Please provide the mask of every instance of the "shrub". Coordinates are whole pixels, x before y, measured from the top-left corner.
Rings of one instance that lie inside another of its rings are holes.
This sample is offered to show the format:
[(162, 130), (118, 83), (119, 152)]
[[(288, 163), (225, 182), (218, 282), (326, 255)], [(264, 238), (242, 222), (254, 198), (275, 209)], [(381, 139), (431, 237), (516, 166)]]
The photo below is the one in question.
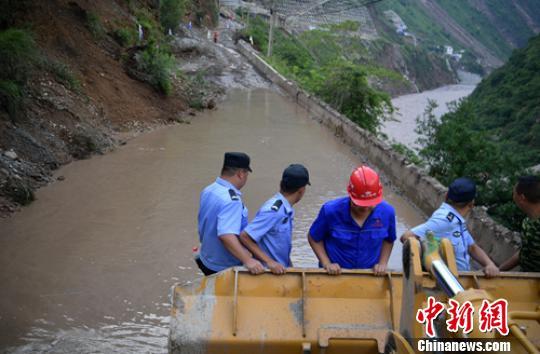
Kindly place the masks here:
[(360, 66), (341, 60), (324, 68), (326, 79), (323, 84), (315, 88), (315, 93), (328, 103), (350, 119), (368, 131), (375, 133), (379, 127), (386, 114), (393, 111), (393, 107), (391, 103), (389, 95), (375, 90), (370, 87), (367, 80), (367, 74)]
[[(364, 67), (344, 59), (337, 44), (331, 35), (324, 31), (308, 31), (309, 35), (304, 35), (298, 40), (276, 29), (273, 56), (265, 59), (281, 73), (294, 79), (305, 89), (315, 94), (362, 127), (376, 134), (381, 123), (393, 109), (389, 96), (370, 87), (367, 80), (367, 73)], [(268, 39), (268, 24), (259, 17), (251, 18), (248, 27), (242, 30), (240, 36), (246, 38), (252, 35), (255, 47), (260, 49), (264, 53), (267, 47)], [(351, 21), (341, 25), (343, 29), (354, 29), (357, 23)], [(323, 50), (323, 56), (320, 50), (313, 50), (315, 48)]]
[(156, 16), (146, 8), (138, 8), (134, 10), (134, 12), (137, 19), (137, 23), (141, 25), (144, 31), (144, 38), (149, 41), (159, 40), (163, 37), (162, 32), (160, 29), (160, 24), (156, 20)]
[(112, 32), (112, 36), (118, 44), (122, 46), (123, 47), (127, 47), (131, 46), (136, 43), (137, 38), (137, 34), (134, 29), (126, 28), (121, 28), (117, 29)]
[(360, 23), (357, 21), (348, 20), (336, 24), (332, 24), (325, 26), (334, 31), (349, 31), (353, 32), (357, 31), (360, 27)]
[(67, 65), (63, 63), (57, 61), (51, 60), (47, 60), (45, 65), (46, 69), (55, 75), (56, 79), (70, 89), (76, 91), (80, 91), (80, 84), (79, 80), (75, 77), (73, 73)]
[(175, 30), (178, 26), (185, 12), (186, 3), (185, 0), (162, 0), (160, 3), (160, 21), (162, 26), (165, 31), (168, 31), (168, 29)]
[(172, 85), (171, 74), (175, 64), (174, 56), (162, 49), (158, 48), (155, 44), (151, 44), (143, 51), (139, 61), (139, 69), (149, 75), (151, 85), (164, 94), (169, 95), (172, 91)]
[(517, 154), (495, 140), (485, 131), (477, 131), (470, 128), (471, 122), (476, 119), (473, 107), (468, 98), (457, 105), (450, 106), (450, 112), (442, 116), (440, 120), (435, 117), (433, 110), (436, 106), (433, 102), (429, 103), (423, 116), (417, 119), (418, 126), (416, 132), (422, 136), (417, 141), (422, 147), (420, 155), (428, 165), (430, 174), (446, 185), (450, 184), (454, 179), (464, 176), (472, 178), (478, 185), (478, 193), (477, 204), (485, 206), (493, 217), (505, 225), (515, 230), (519, 229), (523, 215), (512, 201), (512, 188), (518, 175), (523, 173), (524, 160), (524, 154)]
[(2, 107), (6, 110), (10, 117), (14, 121), (17, 117), (19, 112), (22, 105), (23, 95), (23, 90), (20, 85), (13, 81), (7, 80), (0, 80), (0, 107)]
[(77, 133), (69, 139), (69, 146), (70, 152), (73, 157), (77, 159), (85, 159), (91, 157), (92, 153), (99, 152), (99, 148), (92, 137), (81, 133)]
[(31, 34), (25, 30), (11, 28), (0, 32), (0, 66), (3, 70), (0, 70), (0, 79), (7, 79), (12, 80), (18, 83), (25, 83), (29, 73), (33, 67), (39, 60), (39, 54)]
[(90, 12), (86, 13), (86, 26), (94, 37), (95, 38), (102, 38), (105, 32), (103, 26), (99, 17), (95, 12)]
[(414, 150), (405, 145), (401, 143), (394, 143), (391, 145), (393, 150), (401, 154), (410, 162), (418, 166), (422, 167), (424, 166), (424, 162), (418, 155)]
[(27, 185), (24, 182), (13, 179), (8, 179), (7, 184), (5, 187), (5, 190), (12, 201), (22, 205), (27, 205), (31, 203), (31, 202), (35, 200), (35, 196), (33, 190)]
[(22, 105), (26, 83), (31, 72), (40, 59), (40, 54), (36, 47), (31, 34), (25, 30), (17, 29), (10, 29), (0, 32), (0, 107), (6, 110), (10, 116), (14, 121)]
[(203, 110), (205, 107), (203, 99), (199, 97), (192, 99), (189, 103), (190, 108), (191, 108), (201, 111), (199, 110)]

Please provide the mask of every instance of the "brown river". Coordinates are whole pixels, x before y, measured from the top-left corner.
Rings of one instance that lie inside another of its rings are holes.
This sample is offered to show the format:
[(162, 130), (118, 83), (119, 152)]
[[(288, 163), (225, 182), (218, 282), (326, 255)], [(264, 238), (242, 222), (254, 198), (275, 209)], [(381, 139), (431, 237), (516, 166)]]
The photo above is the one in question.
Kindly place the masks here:
[[(312, 184), (302, 201), (297, 205), (292, 260), (297, 267), (316, 267), (316, 259), (307, 244), (306, 233), (323, 202), (344, 194), (349, 174), (363, 159), (360, 152), (354, 152), (300, 108), (274, 91), (257, 90), (253, 91), (233, 91), (217, 110), (204, 112), (187, 124), (162, 128), (132, 140), (112, 153), (73, 163), (60, 169), (56, 174), (66, 178), (39, 190), (35, 202), (10, 218), (0, 220), (0, 352), (91, 353), (166, 353), (168, 326), (168, 292), (175, 282), (188, 282), (201, 275), (192, 262), (192, 247), (197, 245), (196, 222), (199, 191), (214, 180), (220, 169), (224, 151), (245, 151), (251, 156), (253, 171), (243, 192), (251, 218), (263, 202), (277, 191), (282, 170), (290, 163), (302, 163), (309, 168)], [(389, 188), (385, 188), (385, 197), (397, 210), (398, 234), (422, 221), (421, 213)], [(390, 268), (401, 269), (400, 245), (397, 241), (390, 263)]]

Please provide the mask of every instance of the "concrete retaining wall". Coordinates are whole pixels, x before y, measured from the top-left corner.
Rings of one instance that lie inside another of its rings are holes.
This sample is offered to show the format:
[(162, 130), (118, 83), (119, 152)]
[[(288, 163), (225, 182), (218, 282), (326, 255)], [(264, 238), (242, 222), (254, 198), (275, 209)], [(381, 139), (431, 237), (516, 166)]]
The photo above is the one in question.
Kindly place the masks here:
[[(294, 82), (286, 78), (265, 62), (251, 46), (244, 41), (240, 41), (238, 45), (239, 50), (252, 64), (261, 73), (284, 91), (313, 117), (332, 130), (348, 144), (355, 148), (372, 163), (378, 167), (392, 183), (396, 187), (410, 200), (425, 213), (429, 215), (442, 203), (447, 189), (437, 180), (429, 176), (417, 167), (409, 162), (400, 154), (396, 152), (387, 144), (363, 129), (322, 101), (303, 90)], [(468, 220), (469, 229), (474, 236), (476, 241), (497, 263), (501, 263), (514, 253), (519, 243), (519, 235), (494, 222), (483, 209), (476, 207)]]

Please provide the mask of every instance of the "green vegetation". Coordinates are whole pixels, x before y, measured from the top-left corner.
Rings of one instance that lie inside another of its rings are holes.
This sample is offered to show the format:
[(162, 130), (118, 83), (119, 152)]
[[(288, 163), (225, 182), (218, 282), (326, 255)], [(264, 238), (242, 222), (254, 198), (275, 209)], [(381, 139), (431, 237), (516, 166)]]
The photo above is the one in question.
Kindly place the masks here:
[(208, 83), (204, 77), (206, 73), (204, 70), (199, 72), (194, 76), (186, 79), (186, 93), (189, 98), (189, 106), (194, 109), (199, 110), (206, 108), (204, 101), (204, 93), (207, 88), (208, 90)]
[[(165, 36), (166, 28), (176, 28), (183, 14), (184, 8), (186, 5), (186, 0), (166, 0), (160, 2), (160, 17), (161, 23), (157, 21), (158, 14), (153, 12), (147, 7), (137, 7), (133, 2), (130, 6), (131, 12), (135, 15), (138, 24), (142, 26), (144, 32), (143, 49), (135, 54), (136, 67), (145, 75), (140, 75), (140, 79), (147, 82), (158, 91), (166, 95), (170, 95), (173, 90), (173, 84), (172, 75), (174, 71), (175, 64), (175, 60), (168, 44), (169, 39)], [(134, 28), (120, 28), (115, 31), (113, 36), (120, 45), (127, 46), (137, 43), (137, 33)]]
[(5, 80), (0, 80), (0, 107), (6, 110), (13, 122), (15, 120), (21, 107), (23, 98), (23, 91), (21, 87), (13, 81)]
[(465, 51), (460, 62), (465, 71), (477, 74), (483, 77), (486, 73), (484, 69), (478, 61), (476, 57), (469, 52)]
[[(383, 11), (392, 10), (398, 14), (406, 24), (410, 32), (414, 33), (423, 44), (427, 47), (437, 48), (441, 45), (448, 44), (455, 47), (459, 47), (458, 43), (450, 37), (440, 24), (435, 21), (425, 10), (424, 7), (415, 0), (385, 0), (376, 4), (375, 7), (378, 11), (378, 16), (384, 18)], [(386, 21), (387, 25), (394, 30), (393, 25)]]
[(137, 23), (141, 25), (144, 31), (144, 35), (146, 40), (151, 41), (157, 41), (159, 42), (163, 40), (163, 30), (160, 24), (156, 19), (157, 15), (153, 13), (148, 9), (144, 7), (133, 7), (132, 10), (137, 20)]
[(19, 29), (9, 29), (0, 32), (0, 66), (3, 70), (0, 70), (0, 107), (4, 108), (9, 114), (12, 120), (15, 120), (21, 107), (28, 78), (34, 67), (39, 61), (40, 57), (31, 34), (27, 31)]
[(16, 180), (11, 178), (6, 181), (7, 182), (4, 190), (11, 200), (21, 205), (27, 205), (31, 203), (31, 202), (35, 200), (35, 196), (33, 191), (31, 187), (30, 187), (24, 182), (20, 180)]
[(488, 77), (480, 83), (469, 99), (475, 107), (476, 118), (471, 123), (471, 127), (476, 130), (484, 130), (489, 132), (495, 140), (510, 150), (516, 151), (521, 150), (519, 155), (523, 155), (525, 161), (531, 165), (540, 163), (540, 116), (540, 35), (532, 38), (526, 48), (514, 51), (507, 64), (496, 70)]
[(63, 63), (45, 58), (38, 49), (30, 32), (26, 30), (12, 28), (4, 31), (0, 31), (0, 67), (4, 68), (0, 72), (0, 107), (8, 112), (12, 121), (15, 121), (23, 107), (23, 102), (28, 90), (27, 84), (30, 77), (34, 71), (38, 69), (45, 70), (52, 73), (55, 77), (57, 81), (63, 84), (68, 88), (77, 92), (80, 90), (80, 84), (67, 65)]
[(87, 12), (86, 15), (86, 26), (93, 36), (94, 38), (99, 39), (103, 37), (105, 33), (105, 31), (101, 21), (97, 13), (93, 12)]
[[(410, 77), (414, 79), (420, 89), (429, 89), (440, 85), (441, 78), (446, 78), (447, 82), (451, 82), (452, 74), (441, 57), (426, 50), (424, 46), (416, 46), (392, 37), (393, 31), (389, 36), (380, 30), (381, 38), (370, 40), (364, 40), (351, 33), (345, 33), (341, 31), (331, 31), (322, 29), (303, 32), (299, 37), (297, 42), (306, 48), (317, 63), (324, 66), (338, 59), (343, 58), (355, 64), (361, 65), (366, 72), (369, 78), (393, 87), (406, 87), (410, 84), (402, 74), (392, 69), (394, 57), (401, 56), (406, 62)], [(428, 71), (431, 75), (425, 75)], [(346, 29), (351, 27), (347, 24)]]
[(166, 32), (170, 29), (174, 31), (178, 26), (181, 20), (184, 15), (186, 7), (186, 0), (160, 0), (160, 21), (163, 28)]
[[(512, 34), (519, 37), (523, 40), (529, 37), (533, 34), (518, 16), (514, 7), (511, 2), (499, 1), (492, 3), (486, 0), (486, 6), (497, 15), (493, 24), (484, 14), (479, 11), (467, 0), (438, 0), (439, 5), (459, 24), (478, 40), (488, 47), (494, 54), (500, 58), (507, 58), (511, 53), (512, 48), (500, 33), (499, 30), (510, 30), (517, 31)], [(504, 28), (509, 25), (512, 28)]]
[(511, 198), (511, 191), (517, 175), (525, 173), (526, 169), (540, 163), (540, 75), (540, 35), (532, 38), (526, 48), (515, 51), (506, 64), (484, 79), (471, 96), (453, 107), (450, 112), (438, 120), (432, 115), (433, 105), (429, 105), (424, 116), (420, 119), (417, 132), (424, 136), (418, 140), (423, 147), (419, 154), (430, 166), (430, 173), (446, 185), (458, 176), (468, 176), (476, 180), (480, 190), (478, 203), (486, 206), (489, 213), (506, 225), (517, 230), (523, 216), (514, 205)]
[[(516, 7), (512, 1), (508, 1), (496, 2), (488, 1), (485, 3), (494, 17), (494, 23), (496, 27), (499, 27), (501, 32), (506, 32), (515, 42), (519, 49), (526, 46), (528, 38), (534, 35), (534, 34), (528, 26), (527, 24), (518, 13)], [(535, 2), (535, 11), (530, 11), (538, 13), (538, 6), (540, 6), (540, 2), (537, 0)], [(519, 3), (521, 6), (526, 5), (527, 1), (520, 0)], [(527, 13), (528, 16), (533, 16), (535, 15)]]
[(393, 150), (399, 153), (405, 157), (408, 161), (416, 165), (421, 167), (425, 166), (425, 162), (418, 155), (414, 150), (401, 143), (393, 143), (391, 146)]
[[(434, 0), (449, 16), (466, 31), (489, 49), (496, 56), (502, 59), (508, 58), (511, 53), (513, 46), (521, 47), (525, 46), (528, 39), (534, 34), (520, 15), (518, 8), (512, 1), (502, 1), (480, 0), (476, 1), (464, 0)], [(385, 0), (374, 5), (374, 9), (377, 14), (377, 18), (382, 19), (387, 28), (394, 30), (394, 25), (384, 16), (384, 11), (392, 10), (401, 17), (410, 32), (417, 36), (419, 44), (433, 51), (440, 51), (441, 45), (450, 45), (456, 49), (465, 49), (469, 57), (464, 59), (460, 64), (466, 69), (479, 74), (483, 73), (475, 58), (469, 53), (469, 49), (465, 48), (439, 24), (432, 14), (426, 11), (420, 0)], [(536, 23), (540, 23), (540, 14), (537, 10), (540, 5), (540, 0), (518, 0), (517, 5)]]
[(354, 32), (358, 31), (360, 27), (360, 23), (356, 21), (348, 20), (337, 24), (331, 24), (327, 25), (327, 29), (328, 28), (332, 31), (345, 31)]
[(191, 8), (195, 15), (195, 19), (194, 23), (199, 26), (216, 27), (219, 23), (219, 2), (214, 0), (191, 0)]
[(113, 38), (117, 43), (123, 47), (129, 47), (135, 44), (137, 40), (137, 33), (135, 28), (127, 27), (124, 27), (114, 30), (111, 34)]
[(331, 65), (324, 67), (320, 77), (315, 78), (313, 87), (315, 93), (332, 106), (345, 115), (350, 119), (364, 128), (372, 132), (376, 132), (382, 120), (389, 112), (393, 111), (389, 96), (386, 94), (372, 89), (369, 85), (367, 79), (367, 73), (360, 66), (341, 60), (335, 62)]
[(171, 93), (173, 88), (171, 76), (175, 61), (174, 56), (167, 50), (159, 47), (152, 43), (141, 53), (139, 64), (139, 69), (150, 75), (149, 83), (155, 88), (166, 95)]
[(45, 60), (45, 68), (50, 72), (54, 74), (57, 81), (60, 82), (70, 89), (79, 92), (81, 87), (80, 82), (74, 75), (70, 68), (65, 64), (57, 61), (51, 60)]
[[(302, 87), (318, 96), (362, 127), (376, 133), (382, 121), (392, 109), (389, 96), (370, 87), (367, 80), (370, 75), (381, 75), (387, 78), (398, 79), (400, 75), (389, 70), (373, 65), (362, 65), (345, 58), (342, 54), (343, 50), (335, 35), (328, 31), (322, 30), (305, 32), (299, 39), (291, 37), (278, 29), (275, 33), (275, 39), (272, 58), (266, 58), (278, 71), (298, 82)], [(246, 38), (252, 36), (256, 48), (265, 53), (267, 49), (268, 37), (268, 24), (259, 17), (250, 18), (249, 27), (243, 31), (242, 36)], [(355, 28), (355, 22), (344, 24), (343, 29), (348, 30)]]

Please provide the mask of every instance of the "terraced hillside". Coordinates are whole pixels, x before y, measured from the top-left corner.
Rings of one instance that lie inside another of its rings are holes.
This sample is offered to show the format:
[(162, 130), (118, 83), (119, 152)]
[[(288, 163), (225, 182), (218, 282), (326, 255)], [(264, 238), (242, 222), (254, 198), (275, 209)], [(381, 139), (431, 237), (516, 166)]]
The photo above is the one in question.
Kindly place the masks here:
[[(445, 46), (451, 46), (454, 53), (458, 51), (468, 70), (479, 64), (489, 71), (502, 65), (508, 58), (513, 50), (525, 46), (529, 38), (540, 32), (540, 0), (508, 0), (502, 1), (480, 0), (382, 0), (377, 2), (365, 0), (361, 2), (350, 0), (275, 0), (271, 2), (261, 0), (255, 3), (267, 8), (273, 6), (289, 31), (296, 33), (319, 28), (325, 25), (341, 23), (345, 21), (354, 21), (359, 23), (358, 36), (364, 39), (373, 40), (389, 35), (388, 31), (398, 32), (403, 37), (397, 39), (398, 44), (403, 39), (410, 40), (414, 43), (434, 51), (444, 51)], [(400, 31), (386, 14), (390, 10), (396, 14), (404, 25)], [(237, 7), (242, 6), (242, 0), (226, 0), (224, 4)]]

